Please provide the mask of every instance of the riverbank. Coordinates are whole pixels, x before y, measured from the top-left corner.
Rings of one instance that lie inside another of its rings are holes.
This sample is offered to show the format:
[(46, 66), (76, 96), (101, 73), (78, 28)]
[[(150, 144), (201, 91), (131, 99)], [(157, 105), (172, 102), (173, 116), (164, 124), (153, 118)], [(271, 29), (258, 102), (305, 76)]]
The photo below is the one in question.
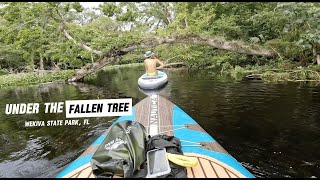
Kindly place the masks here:
[(288, 82), (313, 82), (320, 83), (320, 66), (316, 65), (311, 65), (307, 67), (295, 66), (280, 67), (270, 66), (264, 65), (266, 66), (252, 66), (242, 67), (238, 66), (224, 70), (225, 69), (221, 69), (220, 74), (222, 76), (229, 76), (233, 79), (237, 81), (245, 79), (251, 80), (252, 79), (257, 80), (261, 80), (265, 82), (271, 83)]
[(4, 87), (13, 86), (24, 86), (37, 84), (51, 82), (63, 81), (75, 73), (75, 71), (73, 70), (61, 70), (63, 71), (49, 72), (44, 71), (42, 72), (31, 72), (27, 73), (9, 74), (0, 76), (0, 88)]
[[(218, 71), (219, 76), (227, 76), (236, 81), (239, 81), (245, 79), (256, 79), (261, 80), (264, 82), (272, 83), (299, 82), (311, 82), (320, 83), (320, 66), (316, 65), (312, 65), (307, 67), (295, 66), (292, 64), (288, 65), (270, 66), (267, 65), (263, 66), (252, 66), (242, 67), (238, 66), (234, 67), (226, 67), (222, 68), (210, 67), (204, 69), (210, 69), (213, 71)], [(24, 86), (45, 83), (50, 82), (65, 81), (69, 77), (75, 74), (76, 70), (62, 70), (54, 72), (50, 71), (36, 72), (1, 75), (0, 76), (0, 88), (10, 86)], [(143, 63), (133, 63), (129, 64), (126, 64), (107, 66), (102, 69), (104, 71), (110, 71), (115, 70), (120, 68), (131, 67), (136, 67), (143, 66)], [(94, 73), (84, 78), (84, 81), (89, 81), (96, 78), (97, 74), (98, 73)]]
[[(111, 71), (116, 70), (120, 68), (124, 68), (133, 67), (131, 68), (137, 67), (141, 67), (145, 65), (142, 63), (131, 63), (129, 64), (124, 64), (116, 65), (106, 66), (101, 69), (103, 71)], [(96, 79), (97, 75), (99, 71), (97, 71), (93, 73), (85, 77), (84, 78), (85, 83), (86, 81), (90, 81)]]
[[(59, 71), (45, 71), (22, 73), (12, 74), (0, 75), (0, 88), (11, 86), (25, 86), (38, 84), (50, 82), (55, 82), (64, 81), (68, 78), (76, 73), (76, 70), (61, 70)], [(113, 65), (104, 67), (103, 70), (112, 70), (123, 67), (132, 67), (143, 66), (143, 63), (133, 63), (131, 64)], [(88, 78), (94, 78), (96, 74), (92, 74), (85, 78), (85, 80)]]

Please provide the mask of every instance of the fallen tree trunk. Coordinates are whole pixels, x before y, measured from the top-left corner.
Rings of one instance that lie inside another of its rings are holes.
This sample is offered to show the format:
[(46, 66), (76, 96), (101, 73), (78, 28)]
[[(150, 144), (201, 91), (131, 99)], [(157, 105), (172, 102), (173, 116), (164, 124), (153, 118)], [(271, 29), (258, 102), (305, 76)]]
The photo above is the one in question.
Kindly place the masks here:
[(207, 37), (193, 34), (189, 34), (181, 36), (169, 37), (162, 38), (158, 37), (154, 38), (147, 38), (143, 40), (141, 44), (135, 45), (137, 44), (130, 45), (126, 47), (114, 49), (106, 53), (101, 52), (103, 51), (96, 50), (86, 45), (85, 43), (79, 42), (72, 37), (66, 30), (66, 21), (64, 16), (57, 8), (56, 11), (60, 18), (52, 17), (57, 20), (61, 23), (60, 29), (63, 33), (65, 37), (80, 47), (89, 51), (99, 56), (101, 58), (97, 62), (89, 64), (80, 69), (76, 74), (67, 80), (69, 82), (73, 81), (77, 81), (81, 80), (85, 76), (92, 73), (108, 64), (109, 64), (120, 59), (121, 56), (136, 49), (141, 48), (149, 48), (157, 46), (163, 44), (169, 44), (180, 43), (194, 45), (202, 45), (224, 50), (240, 53), (251, 55), (261, 56), (273, 58), (277, 54), (272, 50), (256, 47), (250, 47), (238, 42), (230, 41), (223, 40), (219, 38)]
[(238, 42), (231, 41), (227, 41), (217, 38), (207, 37), (195, 35), (192, 35), (188, 36), (178, 36), (174, 37), (158, 38), (154, 38), (144, 39), (143, 44), (129, 47), (123, 49), (124, 52), (129, 51), (133, 49), (137, 49), (138, 47), (143, 48), (148, 48), (156, 46), (162, 44), (171, 44), (180, 43), (194, 45), (198, 45), (209, 46), (215, 48), (244, 54), (260, 56), (266, 57), (273, 58), (277, 55), (275, 51), (257, 47), (255, 48), (248, 46), (245, 45)]
[(76, 75), (68, 79), (67, 81), (77, 81), (82, 80), (84, 76), (92, 73), (108, 64), (109, 64), (120, 58), (119, 56), (122, 56), (128, 53), (137, 49), (145, 48), (149, 48), (157, 46), (161, 44), (168, 44), (181, 43), (195, 45), (203, 45), (213, 47), (219, 49), (227, 50), (239, 53), (268, 57), (275, 57), (275, 52), (265, 49), (260, 48), (258, 49), (254, 49), (248, 46), (243, 45), (235, 42), (231, 42), (212, 38), (207, 38), (194, 35), (188, 36), (182, 36), (162, 38), (149, 38), (144, 40), (142, 44), (136, 45), (130, 45), (127, 47), (116, 49), (114, 49), (103, 55), (101, 51), (94, 50), (87, 46), (82, 43), (79, 43), (75, 40), (66, 32), (65, 28), (61, 28), (67, 38), (74, 41), (73, 42), (81, 47), (101, 56), (102, 58), (96, 62), (88, 65), (82, 68), (78, 71)]
[(186, 43), (200, 45), (208, 45), (212, 47), (218, 48), (220, 49), (231, 50), (235, 52), (268, 57), (275, 57), (275, 52), (262, 49), (258, 50), (252, 49), (246, 46), (239, 46), (234, 43), (230, 42), (217, 42), (212, 39), (204, 40), (199, 37), (193, 37), (185, 39), (177, 38), (158, 38), (148, 39), (144, 44), (138, 45), (133, 45), (120, 49), (113, 49), (113, 53), (108, 52), (108, 54), (103, 55), (103, 58), (95, 63), (91, 64), (82, 68), (78, 71), (76, 75), (68, 79), (67, 81), (77, 81), (82, 80), (84, 76), (92, 73), (108, 64), (114, 62), (116, 56), (121, 56), (140, 48), (149, 48), (154, 47), (161, 44), (170, 43), (168, 44), (177, 43)]
[(194, 45), (199, 45), (208, 46), (219, 49), (226, 50), (238, 53), (246, 54), (251, 55), (262, 56), (266, 57), (273, 58), (277, 55), (275, 51), (261, 48), (255, 48), (244, 45), (238, 42), (228, 41), (223, 40), (210, 37), (203, 37), (195, 35), (191, 35), (190, 37), (188, 36), (178, 36), (174, 37), (158, 38), (150, 38), (143, 40), (143, 43), (139, 45), (132, 45), (128, 47), (121, 49), (121, 51), (126, 52), (126, 53), (134, 50), (140, 48), (150, 48), (163, 44), (175, 44), (180, 43)]
[(97, 62), (88, 64), (82, 68), (78, 71), (77, 70), (76, 75), (73, 76), (66, 80), (68, 82), (80, 81), (83, 80), (84, 77), (102, 68), (106, 65), (116, 61), (116, 60), (120, 58), (121, 57), (116, 56), (113, 56), (109, 57), (105, 57), (98, 61)]

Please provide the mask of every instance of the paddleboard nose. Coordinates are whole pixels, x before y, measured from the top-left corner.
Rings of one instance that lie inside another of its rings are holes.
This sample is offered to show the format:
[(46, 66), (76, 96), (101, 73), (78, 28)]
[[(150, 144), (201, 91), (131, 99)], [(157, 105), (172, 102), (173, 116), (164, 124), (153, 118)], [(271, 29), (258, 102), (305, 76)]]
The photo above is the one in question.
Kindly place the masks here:
[(142, 88), (138, 86), (139, 91), (145, 94), (146, 95), (150, 96), (155, 95), (159, 95), (161, 92), (162, 91), (166, 88), (167, 84), (167, 82), (165, 85), (160, 88), (156, 89), (142, 89)]

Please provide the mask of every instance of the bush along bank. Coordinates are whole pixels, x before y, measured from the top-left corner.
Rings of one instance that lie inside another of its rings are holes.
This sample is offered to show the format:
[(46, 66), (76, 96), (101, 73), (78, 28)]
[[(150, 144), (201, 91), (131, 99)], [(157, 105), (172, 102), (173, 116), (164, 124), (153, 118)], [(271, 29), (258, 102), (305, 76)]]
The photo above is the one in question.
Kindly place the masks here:
[(0, 88), (10, 86), (24, 86), (37, 84), (50, 82), (65, 81), (68, 77), (72, 76), (75, 72), (74, 70), (61, 70), (63, 71), (49, 72), (50, 71), (36, 72), (23, 73), (13, 74), (9, 74), (0, 76)]
[(312, 65), (307, 67), (300, 67), (302, 66), (295, 67), (279, 68), (271, 66), (250, 66), (244, 67), (236, 66), (233, 68), (225, 69), (219, 72), (222, 76), (226, 75), (237, 81), (244, 80), (261, 80), (265, 82), (273, 83), (280, 82), (320, 82), (320, 66), (316, 65)]

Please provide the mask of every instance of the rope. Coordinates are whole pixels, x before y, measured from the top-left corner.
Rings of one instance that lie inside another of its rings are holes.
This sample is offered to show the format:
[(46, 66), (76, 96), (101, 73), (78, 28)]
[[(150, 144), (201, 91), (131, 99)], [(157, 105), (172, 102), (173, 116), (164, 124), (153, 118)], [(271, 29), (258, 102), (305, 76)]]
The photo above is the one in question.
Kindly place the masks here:
[[(195, 144), (193, 145), (181, 145), (184, 146), (188, 146), (192, 147), (190, 146), (196, 147), (200, 147), (203, 145), (199, 144), (201, 143), (195, 142), (184, 140), (182, 140), (180, 139), (181, 142), (185, 142)], [(174, 129), (172, 130), (165, 131), (158, 133), (161, 134), (169, 132), (176, 130), (178, 130), (186, 128), (185, 125), (176, 125), (177, 126), (182, 126), (184, 127)], [(175, 125), (168, 125), (169, 126), (160, 126), (163, 127), (171, 127)]]
[(158, 134), (161, 134), (169, 132), (176, 130), (183, 129), (187, 127), (181, 127), (183, 128), (179, 128), (171, 130), (161, 132)]

